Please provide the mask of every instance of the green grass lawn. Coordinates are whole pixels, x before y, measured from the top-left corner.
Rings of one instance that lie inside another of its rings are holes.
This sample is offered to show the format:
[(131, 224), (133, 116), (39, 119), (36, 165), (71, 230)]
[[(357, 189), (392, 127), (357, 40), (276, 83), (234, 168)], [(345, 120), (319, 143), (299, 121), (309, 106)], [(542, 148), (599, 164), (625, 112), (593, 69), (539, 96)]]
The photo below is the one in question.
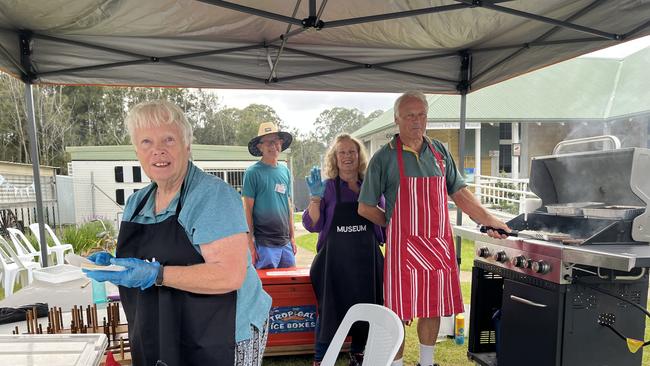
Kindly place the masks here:
[(316, 253), (316, 246), (318, 235), (318, 233), (308, 233), (310, 234), (303, 235), (296, 238), (296, 245), (313, 253)]

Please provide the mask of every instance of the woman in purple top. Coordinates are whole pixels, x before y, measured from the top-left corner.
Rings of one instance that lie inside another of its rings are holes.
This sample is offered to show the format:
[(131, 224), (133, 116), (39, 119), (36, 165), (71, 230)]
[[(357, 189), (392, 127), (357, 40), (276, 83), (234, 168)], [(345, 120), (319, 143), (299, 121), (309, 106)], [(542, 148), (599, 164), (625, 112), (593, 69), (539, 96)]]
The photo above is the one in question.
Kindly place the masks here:
[[(319, 232), (316, 256), (310, 270), (310, 276), (318, 304), (314, 366), (319, 365), (336, 331), (348, 309), (353, 305), (359, 303), (383, 304), (383, 256), (378, 246), (384, 241), (383, 229), (357, 214), (357, 200), (367, 164), (367, 154), (359, 141), (347, 134), (343, 134), (336, 137), (325, 158), (325, 181), (321, 180), (320, 168), (315, 167), (306, 179), (311, 195), (310, 204), (303, 214), (303, 225), (308, 231)], [(349, 366), (360, 366), (363, 361), (363, 353), (367, 339), (368, 327), (367, 323), (357, 323), (350, 330), (352, 341)]]

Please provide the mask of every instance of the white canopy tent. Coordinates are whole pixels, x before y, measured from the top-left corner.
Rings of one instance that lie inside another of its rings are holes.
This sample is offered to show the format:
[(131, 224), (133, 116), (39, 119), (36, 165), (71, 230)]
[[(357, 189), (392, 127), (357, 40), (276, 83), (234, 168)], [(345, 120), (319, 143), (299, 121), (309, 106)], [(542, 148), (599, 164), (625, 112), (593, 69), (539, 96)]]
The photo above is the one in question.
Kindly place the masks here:
[[(25, 82), (29, 121), (31, 154), (34, 167), (38, 221), (43, 222), (32, 89), (33, 84), (153, 86), (389, 92), (418, 89), (427, 93), (467, 93), (536, 69), (621, 42), (650, 34), (650, 0), (544, 0), (499, 1), (477, 0), (414, 0), (410, 1), (336, 0), (255, 1), (187, 0), (0, 0), (0, 68)], [(465, 98), (461, 98), (460, 156), (464, 156)], [(463, 159), (459, 160), (459, 169), (463, 172)]]

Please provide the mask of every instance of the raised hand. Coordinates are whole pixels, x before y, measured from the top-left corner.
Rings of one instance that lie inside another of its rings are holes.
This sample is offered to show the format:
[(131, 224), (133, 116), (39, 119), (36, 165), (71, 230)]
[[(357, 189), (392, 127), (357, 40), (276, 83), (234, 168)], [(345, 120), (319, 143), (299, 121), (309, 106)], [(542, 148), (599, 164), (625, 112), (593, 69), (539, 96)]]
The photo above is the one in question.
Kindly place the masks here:
[(311, 196), (320, 197), (322, 198), (325, 190), (325, 185), (321, 179), (321, 171), (319, 167), (313, 166), (310, 172), (310, 175), (305, 177), (306, 182)]

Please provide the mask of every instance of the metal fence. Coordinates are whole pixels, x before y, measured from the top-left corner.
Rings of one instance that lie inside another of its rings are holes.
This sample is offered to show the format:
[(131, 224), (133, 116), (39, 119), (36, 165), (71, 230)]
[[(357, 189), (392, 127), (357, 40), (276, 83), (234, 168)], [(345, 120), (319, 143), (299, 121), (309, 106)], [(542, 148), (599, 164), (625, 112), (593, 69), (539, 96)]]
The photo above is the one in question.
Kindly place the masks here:
[(469, 183), (468, 186), (474, 188), (475, 195), (478, 197), (482, 204), (486, 205), (494, 209), (505, 211), (514, 214), (518, 213), (521, 202), (528, 198), (536, 197), (535, 193), (529, 192), (528, 179), (513, 179), (509, 178), (479, 175), (475, 177), (475, 183)]
[[(22, 230), (30, 224), (37, 222), (36, 207), (36, 199), (33, 184), (32, 176), (3, 174), (3, 183), (0, 187), (0, 234), (5, 235), (6, 227), (15, 227)], [(47, 224), (54, 227), (58, 222), (58, 206), (56, 196), (55, 176), (41, 176), (41, 186), (43, 198), (44, 219)]]
[(216, 176), (228, 183), (232, 186), (241, 194), (243, 186), (243, 181), (244, 177), (245, 169), (220, 169), (208, 168), (203, 170), (209, 174)]

